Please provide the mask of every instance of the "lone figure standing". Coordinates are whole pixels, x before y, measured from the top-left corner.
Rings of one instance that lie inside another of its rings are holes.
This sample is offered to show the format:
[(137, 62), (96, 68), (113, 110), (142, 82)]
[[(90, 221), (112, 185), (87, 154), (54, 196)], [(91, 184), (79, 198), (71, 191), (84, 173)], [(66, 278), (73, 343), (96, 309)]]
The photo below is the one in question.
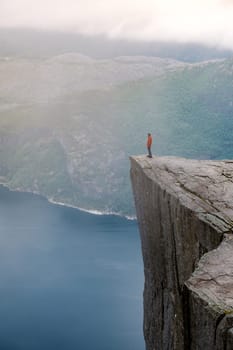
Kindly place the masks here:
[(148, 153), (147, 157), (152, 158), (151, 148), (152, 144), (152, 137), (150, 133), (148, 133), (147, 144)]

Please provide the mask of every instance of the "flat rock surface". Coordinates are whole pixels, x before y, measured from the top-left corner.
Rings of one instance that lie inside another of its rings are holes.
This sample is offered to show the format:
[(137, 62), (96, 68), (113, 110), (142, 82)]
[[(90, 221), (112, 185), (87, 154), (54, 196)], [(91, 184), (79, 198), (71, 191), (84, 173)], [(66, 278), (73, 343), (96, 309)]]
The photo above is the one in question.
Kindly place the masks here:
[(160, 184), (160, 186), (179, 197), (180, 201), (186, 206), (196, 212), (199, 218), (223, 232), (231, 232), (233, 228), (233, 161), (231, 160), (216, 161), (206, 160), (197, 160), (172, 157), (154, 157), (151, 159), (145, 156), (135, 156), (130, 158), (143, 168), (145, 174), (153, 180)]

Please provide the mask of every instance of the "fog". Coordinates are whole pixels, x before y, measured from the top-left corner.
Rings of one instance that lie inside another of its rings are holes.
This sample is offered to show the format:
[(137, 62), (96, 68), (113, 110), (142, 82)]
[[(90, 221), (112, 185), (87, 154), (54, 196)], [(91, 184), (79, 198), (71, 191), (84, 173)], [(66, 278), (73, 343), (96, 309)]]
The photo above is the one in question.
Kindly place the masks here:
[(11, 28), (22, 27), (47, 30), (59, 30), (63, 32), (69, 32), (90, 35), (102, 35), (112, 39), (129, 39), (146, 41), (157, 40), (164, 42), (169, 41), (173, 41), (181, 43), (201, 43), (207, 45), (233, 49), (233, 28), (232, 24), (233, 16), (233, 0), (227, 0), (189, 0), (91, 0), (42, 0), (39, 2), (35, 0), (0, 0), (0, 27)]

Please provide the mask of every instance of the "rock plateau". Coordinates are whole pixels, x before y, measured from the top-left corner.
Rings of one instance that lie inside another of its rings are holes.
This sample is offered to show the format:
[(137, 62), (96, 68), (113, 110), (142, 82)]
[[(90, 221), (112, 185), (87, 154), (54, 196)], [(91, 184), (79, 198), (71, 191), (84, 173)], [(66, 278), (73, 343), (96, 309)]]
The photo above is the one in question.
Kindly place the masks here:
[(131, 157), (131, 177), (138, 220), (141, 236), (145, 276), (144, 301), (144, 333), (147, 350), (233, 350), (233, 345), (233, 196), (233, 161), (213, 161), (195, 160), (172, 157), (155, 157), (151, 159), (144, 156)]

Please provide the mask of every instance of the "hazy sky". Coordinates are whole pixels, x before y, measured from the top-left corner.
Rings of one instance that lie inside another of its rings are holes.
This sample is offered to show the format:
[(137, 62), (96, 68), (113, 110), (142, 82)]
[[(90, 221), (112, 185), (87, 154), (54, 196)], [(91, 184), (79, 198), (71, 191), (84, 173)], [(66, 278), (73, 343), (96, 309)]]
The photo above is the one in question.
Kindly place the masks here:
[(120, 38), (150, 40), (174, 40), (180, 42), (194, 42), (220, 46), (233, 49), (233, 0), (0, 0), (0, 27), (28, 27), (42, 29), (49, 29), (76, 32), (93, 35), (96, 34), (103, 34), (111, 38)]

